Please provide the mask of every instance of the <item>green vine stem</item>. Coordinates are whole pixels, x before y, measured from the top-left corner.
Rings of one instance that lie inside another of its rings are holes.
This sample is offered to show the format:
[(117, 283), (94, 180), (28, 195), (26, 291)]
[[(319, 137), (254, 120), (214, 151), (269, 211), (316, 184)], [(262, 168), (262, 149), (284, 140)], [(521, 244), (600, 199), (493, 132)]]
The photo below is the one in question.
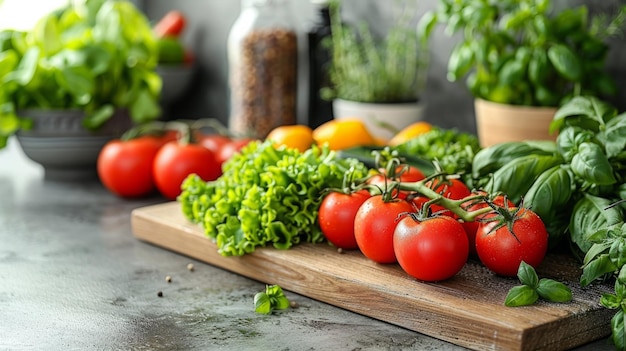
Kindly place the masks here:
[(398, 190), (406, 190), (419, 193), (430, 199), (429, 204), (438, 204), (451, 211), (464, 221), (469, 222), (475, 221), (479, 217), (494, 210), (491, 205), (474, 211), (467, 211), (463, 209), (462, 205), (471, 201), (484, 201), (489, 203), (488, 198), (482, 195), (471, 195), (462, 199), (456, 200), (446, 198), (432, 189), (428, 187), (425, 183), (434, 178), (442, 176), (441, 173), (437, 175), (433, 175), (417, 182), (398, 182)]

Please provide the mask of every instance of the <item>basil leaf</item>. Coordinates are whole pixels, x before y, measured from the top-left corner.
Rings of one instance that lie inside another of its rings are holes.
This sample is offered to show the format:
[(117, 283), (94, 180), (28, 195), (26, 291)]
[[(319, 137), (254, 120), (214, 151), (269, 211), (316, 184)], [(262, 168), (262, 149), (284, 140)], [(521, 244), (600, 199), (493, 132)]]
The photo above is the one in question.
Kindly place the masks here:
[(617, 296), (613, 294), (608, 294), (604, 293), (606, 294), (602, 294), (600, 301), (601, 304), (605, 307), (611, 309), (615, 309), (620, 307), (622, 299)]
[(528, 286), (535, 289), (538, 285), (539, 280), (535, 270), (532, 266), (523, 261), (522, 261), (519, 266), (517, 275), (521, 283)]
[(0, 81), (8, 74), (15, 69), (18, 64), (18, 56), (14, 50), (7, 50), (9, 51), (0, 52)]
[(472, 162), (472, 174), (476, 179), (484, 176), (499, 169), (511, 161), (523, 156), (531, 154), (536, 155), (553, 155), (556, 151), (556, 143), (549, 141), (539, 142), (525, 141), (520, 142), (506, 142), (487, 147), (477, 152)]
[(459, 79), (467, 73), (472, 66), (474, 61), (474, 57), (473, 53), (469, 44), (465, 43), (459, 43), (453, 50), (450, 55), (448, 63), (448, 69), (447, 78), (451, 81), (455, 81)]
[(604, 141), (606, 154), (608, 158), (616, 157), (619, 153), (623, 152), (626, 147), (626, 113), (624, 113), (619, 115), (607, 122), (606, 128), (602, 133)]
[(585, 130), (579, 127), (566, 127), (562, 129), (557, 137), (557, 143), (559, 151), (567, 163), (571, 161), (578, 151), (578, 148), (582, 143), (591, 141), (594, 137), (593, 133), (587, 130)]
[(613, 169), (607, 157), (600, 146), (594, 143), (584, 142), (579, 146), (577, 154), (572, 158), (571, 165), (571, 169), (577, 176), (590, 183), (596, 185), (614, 185), (617, 181), (613, 173)]
[(265, 314), (269, 314), (272, 312), (272, 308), (270, 300), (270, 297), (264, 292), (260, 292), (255, 295), (254, 299), (255, 311), (256, 313)]
[(526, 155), (513, 160), (509, 162), (493, 173), (491, 181), (485, 186), (485, 190), (491, 193), (500, 191), (508, 195), (511, 200), (515, 203), (520, 203), (521, 199), (529, 190), (539, 175), (548, 169), (563, 162), (562, 157), (551, 155)]
[(621, 308), (611, 319), (611, 324), (612, 334), (610, 338), (614, 345), (616, 350), (622, 350), (626, 349), (626, 325), (624, 321), (624, 312)]
[(589, 239), (590, 236), (602, 229), (605, 229), (623, 222), (623, 216), (619, 206), (607, 208), (612, 204), (611, 200), (584, 193), (583, 197), (576, 203), (572, 212), (569, 225), (570, 237), (573, 242), (578, 246), (583, 253), (587, 252), (593, 244)]
[(539, 296), (537, 292), (532, 288), (526, 285), (519, 285), (521, 286), (516, 286), (510, 289), (505, 299), (505, 305), (509, 307), (514, 307), (532, 305), (537, 301)]
[(549, 48), (547, 54), (550, 61), (560, 75), (574, 82), (580, 82), (582, 75), (582, 65), (576, 54), (568, 47), (562, 44), (557, 44)]
[(549, 235), (550, 245), (554, 247), (565, 235), (569, 221), (569, 215), (561, 216), (571, 199), (576, 189), (574, 178), (569, 169), (560, 164), (542, 172), (526, 193), (523, 200), (523, 206), (532, 210), (537, 213), (546, 225)]
[(602, 254), (584, 266), (580, 281), (581, 286), (584, 287), (590, 284), (595, 280), (601, 277), (606, 274), (615, 272), (618, 269), (611, 260), (608, 254)]
[(565, 124), (567, 120), (572, 125), (580, 126), (593, 131), (598, 131), (600, 125), (603, 125), (617, 115), (617, 110), (607, 102), (602, 101), (596, 97), (582, 96), (576, 96), (559, 108), (555, 114), (555, 116), (549, 127), (549, 132), (552, 133), (561, 129)]
[(562, 283), (551, 279), (544, 278), (539, 281), (537, 292), (540, 297), (546, 300), (553, 302), (567, 302), (571, 301), (572, 297), (572, 293), (569, 287)]
[(4, 81), (9, 82), (14, 81), (23, 86), (27, 85), (33, 81), (36, 72), (38, 67), (38, 61), (40, 56), (40, 52), (39, 48), (35, 47), (30, 47), (26, 52), (22, 58), (16, 69), (12, 72), (6, 75)]

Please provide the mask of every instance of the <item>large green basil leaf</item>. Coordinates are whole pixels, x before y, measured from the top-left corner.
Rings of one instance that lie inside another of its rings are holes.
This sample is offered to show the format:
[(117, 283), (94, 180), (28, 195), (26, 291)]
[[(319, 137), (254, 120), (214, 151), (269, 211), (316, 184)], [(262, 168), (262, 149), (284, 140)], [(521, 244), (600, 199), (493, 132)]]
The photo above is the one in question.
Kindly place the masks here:
[(550, 246), (554, 247), (560, 242), (566, 232), (567, 227), (569, 223), (569, 215), (563, 216), (562, 215), (566, 208), (576, 188), (573, 175), (569, 169), (563, 165), (557, 165), (541, 173), (525, 195), (523, 199), (523, 206), (531, 209), (540, 216), (542, 220), (546, 225), (549, 235)]
[(576, 54), (568, 47), (560, 43), (549, 48), (547, 53), (550, 61), (558, 73), (569, 80), (576, 82), (580, 82), (582, 75), (582, 65)]
[(83, 105), (89, 103), (95, 90), (95, 81), (92, 72), (87, 67), (81, 66), (71, 66), (63, 68), (56, 76), (57, 81), (61, 87), (63, 87), (69, 91), (74, 97), (77, 103)]
[(453, 50), (450, 56), (448, 63), (448, 69), (447, 78), (451, 81), (455, 81), (459, 79), (465, 75), (469, 70), (472, 66), (474, 61), (474, 55), (471, 49), (470, 44), (465, 44), (459, 43)]
[(34, 77), (38, 67), (38, 62), (40, 55), (40, 49), (37, 47), (32, 47), (27, 50), (22, 59), (15, 70), (5, 76), (4, 82), (9, 82), (14, 81), (23, 86), (27, 85), (31, 83), (35, 80)]
[(509, 162), (493, 173), (492, 179), (485, 185), (485, 190), (491, 193), (500, 191), (506, 194), (514, 202), (518, 204), (531, 187), (539, 175), (545, 171), (559, 164), (563, 163), (563, 159), (559, 156), (553, 155), (540, 155), (532, 154), (517, 158)]
[(551, 124), (549, 129), (550, 133), (561, 130), (566, 123), (594, 131), (599, 131), (599, 126), (603, 125), (617, 115), (617, 110), (608, 103), (601, 100), (595, 97), (587, 96), (578, 96), (573, 98), (558, 109)]
[(578, 127), (565, 127), (559, 134), (556, 141), (559, 151), (565, 160), (566, 162), (570, 162), (573, 158), (578, 152), (578, 148), (582, 143), (592, 141), (594, 137), (594, 133), (591, 132)]
[(608, 199), (594, 196), (589, 194), (585, 194), (575, 205), (570, 218), (569, 231), (572, 242), (576, 244), (584, 254), (590, 249), (593, 243), (589, 238), (599, 231), (623, 222), (623, 214), (620, 206), (616, 206), (610, 207), (612, 201)]
[(35, 24), (32, 34), (32, 39), (35, 45), (41, 48), (42, 54), (44, 56), (50, 56), (55, 54), (63, 48), (63, 45), (57, 19), (55, 16), (45, 16)]
[(487, 175), (499, 169), (503, 166), (511, 161), (524, 156), (531, 155), (552, 155), (556, 153), (557, 149), (555, 143), (551, 141), (522, 141), (518, 142), (507, 142), (501, 143), (484, 148), (477, 152), (472, 162), (472, 173), (475, 178), (479, 178)]
[(0, 53), (0, 81), (5, 76), (14, 70), (18, 64), (18, 60), (19, 60), (18, 56), (14, 50), (8, 50)]
[(613, 169), (607, 157), (600, 146), (594, 143), (589, 142), (585, 142), (578, 146), (578, 153), (576, 153), (572, 159), (571, 164), (572, 171), (579, 177), (588, 182), (595, 185), (611, 185), (617, 182), (613, 172)]
[(548, 73), (550, 69), (550, 64), (548, 60), (547, 54), (543, 48), (538, 48), (533, 51), (531, 58), (528, 64), (528, 74), (531, 82), (539, 84), (544, 82), (548, 77)]
[(604, 144), (607, 157), (610, 158), (614, 157), (623, 152), (626, 147), (626, 113), (622, 113), (609, 121), (606, 125), (606, 129), (600, 133), (599, 138), (603, 139)]
[(503, 85), (509, 85), (519, 83), (523, 78), (526, 73), (526, 65), (522, 62), (516, 59), (511, 59), (504, 64), (500, 69), (498, 73), (499, 79), (499, 83)]

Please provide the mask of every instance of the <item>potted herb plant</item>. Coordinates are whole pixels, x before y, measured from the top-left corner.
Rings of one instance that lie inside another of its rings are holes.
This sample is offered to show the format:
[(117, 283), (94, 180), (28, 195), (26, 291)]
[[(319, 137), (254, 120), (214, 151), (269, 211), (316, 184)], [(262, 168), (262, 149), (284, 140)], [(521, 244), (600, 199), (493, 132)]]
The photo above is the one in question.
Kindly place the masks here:
[(461, 32), (461, 39), (451, 53), (448, 64), (448, 80), (455, 81), (467, 76), (467, 85), (475, 100), (475, 110), (478, 134), (482, 147), (505, 141), (531, 139), (553, 139), (557, 136), (548, 134), (549, 125), (558, 107), (575, 96), (584, 95), (607, 97), (616, 93), (616, 86), (612, 78), (605, 70), (605, 61), (609, 47), (606, 40), (621, 31), (626, 18), (626, 6), (613, 17), (602, 14), (591, 16), (585, 5), (556, 11), (549, 0), (514, 0), (461, 2), (453, 0), (441, 0), (436, 15), (449, 34)]
[(340, 1), (331, 1), (329, 5), (331, 23), (329, 76), (331, 85), (322, 89), (322, 96), (328, 100), (333, 100), (333, 108), (334, 118), (358, 118), (364, 120), (373, 135), (379, 138), (388, 139), (397, 131), (422, 118), (423, 103), (420, 99), (420, 94), (425, 87), (428, 64), (428, 37), (434, 23), (434, 16), (420, 18), (417, 30), (412, 24), (414, 9), (400, 11), (402, 16), (396, 19), (384, 38), (375, 38), (367, 24), (361, 23), (356, 27), (347, 26), (343, 23), (340, 12)]
[(6, 30), (0, 33), (0, 79), (2, 86), (0, 93), (0, 148), (4, 147), (9, 137), (15, 134), (27, 156), (43, 165), (46, 170), (61, 175), (69, 172), (71, 168), (93, 171), (99, 150), (112, 137), (118, 136), (132, 125), (156, 119), (160, 113), (158, 98), (161, 90), (161, 79), (156, 72), (158, 53), (156, 41), (149, 23), (142, 13), (128, 0), (86, 0), (80, 3), (74, 2), (41, 18), (30, 31)]

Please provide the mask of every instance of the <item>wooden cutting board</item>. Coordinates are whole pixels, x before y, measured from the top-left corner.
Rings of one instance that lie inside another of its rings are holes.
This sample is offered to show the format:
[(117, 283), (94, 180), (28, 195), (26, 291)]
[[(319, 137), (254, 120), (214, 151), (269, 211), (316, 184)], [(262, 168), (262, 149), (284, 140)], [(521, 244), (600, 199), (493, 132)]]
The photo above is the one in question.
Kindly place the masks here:
[(599, 298), (603, 292), (612, 292), (611, 286), (599, 284), (581, 290), (577, 282), (581, 273), (573, 257), (549, 255), (538, 269), (539, 276), (556, 279), (565, 283), (572, 289), (574, 299), (571, 303), (561, 304), (541, 302), (535, 305), (515, 308), (506, 307), (503, 303), (508, 290), (519, 283), (516, 279), (508, 279), (495, 276), (476, 261), (470, 260), (460, 273), (448, 281), (437, 283), (420, 282), (405, 274), (398, 265), (380, 265), (369, 260), (357, 251), (340, 253), (326, 244), (303, 244), (288, 250), (263, 248), (243, 257), (223, 257), (217, 251), (216, 245), (204, 235), (201, 227), (191, 223), (182, 215), (180, 204), (173, 202), (134, 209), (131, 220), (133, 233), (138, 239), (268, 284), (278, 284), (284, 289), (348, 310), (475, 350), (566, 350), (610, 335), (610, 319), (614, 312), (599, 305)]

